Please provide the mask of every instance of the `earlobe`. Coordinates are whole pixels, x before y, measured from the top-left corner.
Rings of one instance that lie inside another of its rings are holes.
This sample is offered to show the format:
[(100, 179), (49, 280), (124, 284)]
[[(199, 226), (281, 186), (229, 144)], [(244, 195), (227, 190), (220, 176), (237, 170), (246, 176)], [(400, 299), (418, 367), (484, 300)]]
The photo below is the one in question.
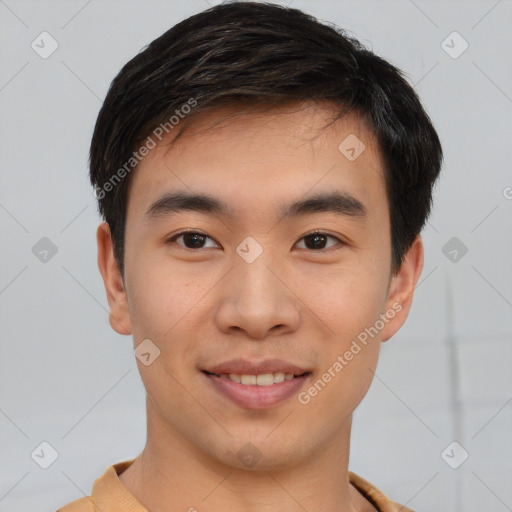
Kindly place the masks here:
[(419, 234), (408, 251), (397, 274), (393, 276), (388, 295), (386, 306), (386, 315), (390, 319), (383, 328), (381, 340), (386, 341), (392, 337), (401, 327), (407, 318), (411, 307), (415, 289), (423, 268), (424, 258), (423, 242)]
[(110, 228), (107, 222), (102, 222), (97, 229), (98, 260), (98, 266), (103, 279), (110, 310), (109, 315), (109, 322), (112, 328), (121, 335), (128, 335), (132, 333), (131, 325), (126, 292), (121, 274), (116, 260), (114, 254)]

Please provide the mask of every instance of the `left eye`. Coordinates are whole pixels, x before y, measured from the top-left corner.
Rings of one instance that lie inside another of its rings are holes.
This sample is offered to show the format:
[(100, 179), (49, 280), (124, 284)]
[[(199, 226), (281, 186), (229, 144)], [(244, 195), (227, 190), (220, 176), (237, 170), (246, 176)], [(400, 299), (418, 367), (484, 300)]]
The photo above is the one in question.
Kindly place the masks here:
[[(326, 234), (324, 233), (316, 232), (303, 236), (300, 243), (304, 242), (305, 247), (299, 247), (308, 249), (319, 250), (325, 249), (331, 247), (337, 243), (342, 243), (339, 239), (331, 235)], [(327, 247), (327, 238), (335, 241), (336, 242)]]

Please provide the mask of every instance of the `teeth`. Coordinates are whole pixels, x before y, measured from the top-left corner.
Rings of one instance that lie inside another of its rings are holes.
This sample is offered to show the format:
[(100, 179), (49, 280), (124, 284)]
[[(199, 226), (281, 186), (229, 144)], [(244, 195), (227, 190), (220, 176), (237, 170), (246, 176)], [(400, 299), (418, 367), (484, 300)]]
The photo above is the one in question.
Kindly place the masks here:
[(294, 374), (286, 374), (282, 372), (277, 372), (275, 373), (271, 373), (255, 375), (243, 374), (222, 374), (218, 376), (221, 378), (228, 378), (235, 382), (247, 385), (269, 386), (278, 383), (294, 379)]
[[(276, 383), (280, 382), (284, 382), (286, 376), (284, 373), (280, 372), (277, 372), (273, 374), (273, 382)], [(290, 377), (293, 378), (293, 374), (290, 374)]]
[(240, 381), (242, 384), (251, 385), (256, 385), (257, 383), (257, 376), (255, 375), (240, 375)]
[(259, 386), (268, 386), (274, 384), (274, 379), (273, 374), (261, 374), (257, 376), (256, 380), (256, 384)]

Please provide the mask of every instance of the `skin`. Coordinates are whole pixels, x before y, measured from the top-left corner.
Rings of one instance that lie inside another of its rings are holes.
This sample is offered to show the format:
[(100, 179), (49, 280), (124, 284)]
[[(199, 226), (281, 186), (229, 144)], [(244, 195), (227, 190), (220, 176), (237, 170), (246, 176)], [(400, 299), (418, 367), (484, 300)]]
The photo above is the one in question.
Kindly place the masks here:
[[(151, 512), (187, 510), (254, 512), (319, 510), (351, 512), (376, 510), (347, 480), (352, 414), (371, 384), (382, 342), (393, 336), (406, 320), (423, 263), (423, 243), (418, 235), (396, 276), (391, 275), (391, 233), (382, 162), (376, 143), (362, 121), (352, 113), (324, 128), (332, 113), (326, 106), (314, 104), (238, 116), (211, 129), (211, 124), (230, 111), (226, 106), (196, 118), (174, 145), (160, 144), (139, 164), (130, 184), (127, 213), (124, 280), (115, 261), (108, 224), (102, 223), (97, 229), (98, 261), (110, 307), (110, 324), (119, 334), (132, 335), (135, 347), (148, 337), (162, 352), (148, 367), (136, 360), (147, 395), (147, 442), (143, 451), (119, 478), (133, 494)], [(237, 357), (260, 359), (277, 357), (313, 371), (304, 391), (347, 351), (356, 336), (396, 304), (402, 307), (384, 327), (308, 404), (302, 405), (295, 395), (279, 405), (262, 410), (249, 410), (238, 406), (215, 391), (200, 369)], [(193, 211), (179, 211), (150, 223), (144, 222), (145, 209), (165, 192), (180, 190), (208, 194), (229, 203), (236, 216), (220, 217)], [(277, 208), (314, 193), (334, 190), (349, 192), (364, 204), (368, 212), (365, 220), (323, 212), (281, 219)], [(337, 148), (349, 134), (355, 134), (367, 147), (355, 161), (349, 161)], [(263, 253), (250, 265), (235, 252), (238, 245), (250, 235), (263, 247)], [(169, 237), (189, 228), (207, 235), (204, 248), (185, 248), (183, 237), (166, 244)], [(258, 462), (248, 469), (236, 455), (250, 441), (262, 455)], [(325, 249), (307, 247), (303, 237), (317, 229), (339, 239), (324, 238)]]

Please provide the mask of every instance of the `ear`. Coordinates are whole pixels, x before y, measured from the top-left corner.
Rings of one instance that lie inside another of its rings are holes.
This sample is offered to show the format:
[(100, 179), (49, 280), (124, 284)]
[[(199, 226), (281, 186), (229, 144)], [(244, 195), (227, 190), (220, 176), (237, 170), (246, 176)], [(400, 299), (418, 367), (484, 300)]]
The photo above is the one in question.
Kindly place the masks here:
[(109, 322), (112, 328), (121, 335), (128, 335), (132, 333), (131, 322), (128, 306), (127, 297), (122, 278), (114, 253), (110, 228), (107, 222), (102, 222), (97, 229), (98, 265), (104, 284), (110, 309), (109, 318)]
[(410, 310), (416, 285), (423, 269), (424, 257), (423, 243), (419, 234), (408, 251), (397, 274), (392, 277), (386, 303), (386, 315), (390, 319), (382, 330), (382, 341), (386, 341), (392, 337), (401, 327), (407, 318)]

